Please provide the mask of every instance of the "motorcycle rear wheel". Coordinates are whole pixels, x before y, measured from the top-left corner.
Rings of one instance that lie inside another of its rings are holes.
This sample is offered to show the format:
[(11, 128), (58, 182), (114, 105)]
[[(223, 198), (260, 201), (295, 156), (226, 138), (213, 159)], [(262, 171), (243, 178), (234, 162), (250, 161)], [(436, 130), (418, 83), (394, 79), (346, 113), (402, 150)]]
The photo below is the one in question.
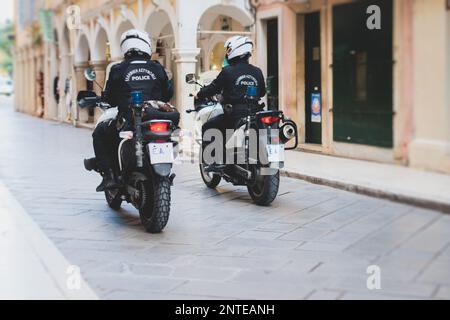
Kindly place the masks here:
[(105, 193), (105, 197), (109, 207), (115, 210), (119, 210), (121, 208), (122, 200), (120, 192), (117, 190), (106, 190)]
[(280, 176), (279, 171), (276, 175), (267, 176), (257, 175), (253, 183), (247, 187), (250, 195), (253, 200), (257, 205), (262, 206), (269, 206), (276, 198), (278, 194), (280, 182)]
[(144, 188), (143, 189), (145, 200), (143, 207), (139, 212), (141, 221), (148, 233), (161, 233), (167, 225), (169, 220), (171, 204), (171, 182), (169, 178), (156, 177), (151, 181), (143, 183)]

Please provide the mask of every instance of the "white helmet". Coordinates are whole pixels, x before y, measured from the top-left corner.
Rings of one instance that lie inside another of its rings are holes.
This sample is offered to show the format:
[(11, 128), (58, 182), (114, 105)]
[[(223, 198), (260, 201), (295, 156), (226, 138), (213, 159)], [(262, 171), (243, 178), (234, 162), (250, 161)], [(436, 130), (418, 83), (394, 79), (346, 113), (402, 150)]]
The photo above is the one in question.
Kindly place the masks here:
[(247, 37), (243, 36), (234, 36), (226, 41), (225, 46), (227, 59), (230, 60), (247, 55), (251, 55), (253, 48), (253, 43), (251, 39)]
[(144, 31), (139, 30), (135, 29), (131, 29), (122, 34), (120, 42), (121, 49), (124, 56), (131, 51), (138, 51), (146, 53), (151, 56), (152, 54), (152, 47), (151, 40), (148, 34)]

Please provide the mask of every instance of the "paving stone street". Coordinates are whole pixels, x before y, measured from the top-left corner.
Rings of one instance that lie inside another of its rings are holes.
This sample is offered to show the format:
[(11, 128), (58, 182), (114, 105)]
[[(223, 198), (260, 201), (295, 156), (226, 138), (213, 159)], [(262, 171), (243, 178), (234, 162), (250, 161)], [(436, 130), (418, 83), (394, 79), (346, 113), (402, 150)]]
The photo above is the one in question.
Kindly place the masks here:
[[(253, 205), (245, 188), (223, 184), (215, 191), (207, 189), (202, 182), (196, 165), (182, 165), (175, 168), (177, 176), (173, 190), (173, 202), (170, 222), (163, 234), (155, 235), (145, 233), (135, 209), (126, 204), (119, 213), (107, 207), (103, 194), (94, 193), (100, 177), (83, 169), (83, 159), (93, 155), (90, 131), (13, 112), (12, 99), (0, 98), (0, 179), (8, 188), (44, 232), (71, 264), (79, 266), (85, 279), (101, 299), (450, 299), (450, 215), (351, 193), (283, 177), (279, 196), (270, 208)], [(379, 266), (381, 271), (381, 290), (367, 289), (367, 268), (373, 265)]]

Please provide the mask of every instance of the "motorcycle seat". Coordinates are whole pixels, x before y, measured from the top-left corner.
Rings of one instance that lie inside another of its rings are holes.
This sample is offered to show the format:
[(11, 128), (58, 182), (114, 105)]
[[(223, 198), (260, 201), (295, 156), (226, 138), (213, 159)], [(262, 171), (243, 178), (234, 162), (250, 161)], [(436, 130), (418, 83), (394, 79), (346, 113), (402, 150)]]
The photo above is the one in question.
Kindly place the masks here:
[(156, 109), (152, 107), (146, 107), (145, 110), (143, 117), (143, 122), (148, 121), (156, 119), (161, 120), (168, 120), (172, 121), (173, 125), (178, 128), (180, 121), (180, 113), (176, 110), (172, 112), (164, 112)]

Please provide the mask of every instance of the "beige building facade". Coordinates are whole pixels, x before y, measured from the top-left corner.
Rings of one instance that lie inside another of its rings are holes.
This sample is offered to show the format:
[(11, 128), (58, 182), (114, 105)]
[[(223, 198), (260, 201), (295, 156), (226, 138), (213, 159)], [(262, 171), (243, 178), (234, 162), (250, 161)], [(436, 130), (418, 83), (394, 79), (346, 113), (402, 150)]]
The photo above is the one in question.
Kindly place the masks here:
[[(16, 100), (17, 110), (59, 121), (67, 121), (80, 126), (92, 126), (101, 111), (81, 109), (76, 104), (77, 91), (89, 89), (100, 93), (105, 81), (107, 66), (112, 62), (120, 61), (122, 57), (119, 40), (122, 33), (131, 28), (145, 29), (151, 37), (155, 51), (152, 58), (160, 61), (173, 76), (176, 89), (176, 93), (173, 101), (181, 110), (192, 106), (193, 100), (188, 95), (196, 89), (184, 82), (186, 73), (209, 71), (221, 68), (224, 55), (224, 43), (227, 37), (237, 34), (247, 34), (254, 37), (254, 17), (248, 2), (244, 0), (111, 0), (80, 0), (76, 1), (58, 0), (21, 0), (16, 3), (16, 19), (22, 21), (16, 24), (17, 39), (15, 52), (16, 80), (17, 95)], [(54, 35), (52, 41), (42, 40), (43, 23), (36, 19), (43, 10), (50, 12)], [(96, 71), (98, 84), (86, 81), (83, 75), (85, 68), (92, 68)], [(40, 101), (35, 101), (39, 87), (44, 87)], [(40, 85), (37, 76), (44, 73), (44, 81)], [(185, 126), (189, 126), (190, 116), (183, 119)], [(34, 31), (39, 41), (32, 41)]]
[[(319, 153), (398, 164), (442, 172), (450, 173), (450, 8), (445, 0), (201, 0), (18, 0), (16, 4), (16, 42), (15, 55), (16, 110), (55, 120), (70, 122), (78, 126), (92, 126), (100, 111), (80, 109), (76, 103), (76, 95), (79, 90), (91, 89), (100, 93), (100, 87), (85, 80), (83, 73), (87, 67), (95, 68), (100, 86), (104, 85), (107, 64), (121, 59), (119, 40), (121, 33), (130, 28), (143, 28), (151, 35), (156, 51), (154, 55), (173, 75), (176, 91), (173, 103), (182, 111), (192, 106), (193, 102), (189, 96), (195, 89), (183, 81), (187, 73), (220, 69), (224, 53), (223, 44), (227, 37), (237, 34), (245, 34), (253, 38), (256, 44), (254, 62), (260, 66), (268, 79), (269, 95), (267, 102), (270, 107), (282, 109), (300, 124), (300, 149)], [(42, 25), (37, 18), (42, 9), (51, 11), (54, 41), (45, 41), (42, 36)], [(192, 119), (183, 113), (183, 127), (192, 127)]]
[[(437, 171), (450, 173), (450, 9), (446, 0), (383, 0), (379, 1), (325, 0), (296, 1), (256, 0), (252, 2), (257, 8), (257, 60), (269, 77), (275, 75), (276, 80), (274, 94), (279, 108), (284, 110), (301, 124), (301, 149), (326, 154), (400, 164)], [(314, 103), (311, 95), (321, 100), (321, 117), (312, 117)], [(375, 27), (379, 17), (381, 29)]]

